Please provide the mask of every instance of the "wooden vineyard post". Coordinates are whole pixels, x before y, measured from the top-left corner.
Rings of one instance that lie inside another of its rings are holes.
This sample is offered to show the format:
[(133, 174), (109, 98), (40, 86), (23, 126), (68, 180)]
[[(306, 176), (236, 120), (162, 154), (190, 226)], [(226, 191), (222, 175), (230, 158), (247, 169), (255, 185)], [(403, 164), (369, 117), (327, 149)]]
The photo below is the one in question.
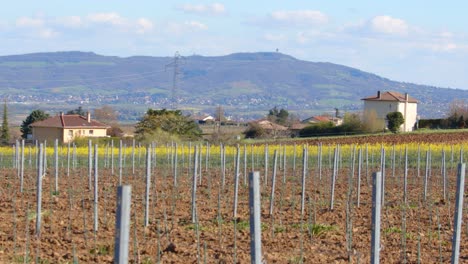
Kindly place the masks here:
[(443, 199), (446, 200), (447, 200), (447, 183), (446, 166), (446, 156), (445, 149), (443, 149), (442, 154), (442, 169), (443, 187)]
[(98, 231), (98, 155), (98, 146), (99, 145), (95, 144), (94, 149), (94, 229), (93, 229), (95, 233)]
[(404, 197), (403, 196), (405, 205), (406, 206), (408, 202), (407, 189), (408, 170), (408, 148), (409, 147), (405, 146), (405, 157), (404, 174), (404, 185), (403, 189)]
[(428, 149), (426, 152), (426, 160), (425, 169), (424, 186), (424, 201), (428, 200), (427, 199), (428, 183), (430, 160), (430, 153)]
[(335, 148), (334, 151), (334, 155), (333, 170), (331, 182), (331, 189), (330, 206), (330, 210), (333, 210), (334, 206), (334, 197), (336, 180), (337, 176), (338, 156), (338, 148)]
[(243, 165), (244, 167), (243, 182), (244, 186), (247, 185), (247, 151), (245, 143), (244, 145), (243, 151), (244, 157)]
[(171, 159), (173, 171), (174, 182), (174, 186), (177, 186), (178, 170), (177, 166), (178, 162), (178, 154), (177, 152), (178, 146), (176, 142), (175, 147), (175, 152), (173, 147), (171, 147), (171, 151), (174, 151), (173, 156)]
[(303, 166), (302, 179), (301, 202), (301, 215), (305, 214), (304, 213), (305, 205), (305, 191), (306, 183), (307, 165), (307, 158), (308, 150), (304, 145), (303, 152)]
[(373, 174), (373, 185), (372, 208), (372, 222), (371, 253), (371, 264), (375, 264), (380, 263), (380, 233), (381, 211), (382, 181), (382, 176), (381, 172), (377, 172)]
[(36, 234), (39, 238), (40, 235), (41, 223), (42, 199), (42, 186), (43, 166), (43, 144), (41, 143), (39, 147), (38, 163), (37, 170), (37, 192), (36, 196), (37, 200), (36, 209), (37, 207), (36, 214)]
[(58, 159), (58, 139), (55, 139), (54, 146), (54, 158), (55, 176), (54, 175), (55, 183), (55, 191), (57, 194), (58, 190), (58, 166), (59, 168)]
[(132, 144), (132, 175), (136, 174), (135, 173), (135, 142), (136, 144), (135, 139), (133, 139)]
[(361, 185), (361, 176), (362, 158), (362, 149), (360, 146), (358, 154), (358, 176), (357, 174), (358, 179), (357, 184), (357, 206), (359, 209), (360, 205), (360, 201)]
[(15, 141), (13, 157), (11, 158), (14, 158), (14, 163), (12, 160), (13, 168), (17, 168), (17, 174), (19, 177), (20, 173), (20, 165), (19, 167), (20, 159), (20, 144), (18, 140)]
[(24, 149), (25, 143), (24, 138), (21, 142), (21, 162), (20, 167), (21, 165), (20, 176), (20, 190), (21, 194), (23, 192), (24, 182), (24, 153), (25, 147)]
[(197, 218), (196, 209), (196, 201), (197, 181), (197, 177), (198, 163), (199, 165), (198, 159), (199, 155), (198, 157), (199, 146), (197, 144), (194, 149), (194, 160), (192, 188), (192, 202), (191, 211), (192, 219), (192, 223), (196, 223)]
[(123, 154), (122, 148), (123, 144), (122, 140), (120, 140), (119, 145), (118, 161), (119, 163), (119, 185), (123, 184), (122, 183), (122, 152)]
[(250, 219), (250, 232), (251, 240), (250, 244), (251, 258), (251, 264), (262, 264), (261, 239), (261, 221), (260, 216), (261, 212), (260, 189), (260, 182), (259, 184), (260, 173), (257, 171), (249, 173), (249, 197)]
[(147, 146), (146, 155), (146, 180), (145, 199), (145, 214), (144, 225), (146, 228), (149, 224), (149, 204), (150, 198), (151, 178), (151, 146), (149, 145)]
[(117, 193), (117, 200), (116, 223), (115, 239), (114, 254), (114, 263), (124, 264), (128, 263), (129, 243), (130, 220), (131, 202), (131, 185), (125, 185), (123, 186), (118, 186)]
[(110, 154), (111, 158), (111, 174), (113, 177), (114, 173), (114, 142), (115, 141), (111, 140), (111, 145), (110, 149), (111, 155)]
[(265, 188), (268, 184), (268, 179), (267, 177), (268, 171), (269, 155), (269, 151), (268, 144), (266, 144), (264, 150), (264, 184)]
[(92, 141), (90, 140), (88, 140), (88, 186), (91, 191), (92, 179), (92, 145)]
[(455, 206), (454, 223), (454, 230), (452, 240), (452, 251), (451, 264), (458, 264), (459, 260), (461, 237), (462, 212), (463, 206), (464, 187), (465, 183), (465, 174), (466, 164), (460, 163), (458, 166), (457, 181), (456, 202)]
[(235, 169), (235, 173), (234, 178), (235, 176), (234, 189), (234, 198), (233, 217), (236, 218), (237, 216), (238, 195), (239, 180), (240, 162), (240, 149), (238, 144), (237, 146), (236, 152)]
[(275, 189), (276, 182), (277, 166), (277, 150), (275, 150), (274, 153), (273, 170), (272, 183), (270, 199), (270, 206), (269, 215), (272, 216), (273, 214), (274, 207)]
[(67, 177), (71, 176), (70, 175), (70, 170), (71, 154), (71, 146), (70, 142), (68, 142), (67, 149)]
[(320, 142), (318, 146), (318, 152), (317, 157), (318, 169), (319, 179), (321, 182), (322, 178), (322, 142)]
[(46, 152), (47, 148), (47, 141), (44, 141), (43, 144), (43, 156), (44, 154), (43, 161), (43, 174), (46, 175), (47, 173), (47, 150)]
[(384, 206), (385, 206), (385, 182), (386, 176), (385, 172), (386, 162), (386, 154), (385, 149), (382, 145), (381, 154), (381, 205)]

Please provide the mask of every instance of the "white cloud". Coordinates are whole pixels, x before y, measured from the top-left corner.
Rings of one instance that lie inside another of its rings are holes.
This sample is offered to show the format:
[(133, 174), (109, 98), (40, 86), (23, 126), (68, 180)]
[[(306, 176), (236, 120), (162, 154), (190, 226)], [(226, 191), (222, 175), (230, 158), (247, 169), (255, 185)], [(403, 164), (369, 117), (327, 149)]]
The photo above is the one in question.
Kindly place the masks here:
[(308, 38), (304, 32), (299, 32), (296, 37), (296, 41), (301, 44), (303, 44), (307, 43), (309, 39)]
[(283, 41), (287, 39), (287, 37), (283, 34), (275, 34), (267, 33), (265, 34), (264, 34), (263, 38), (266, 40), (274, 42), (279, 41)]
[(59, 35), (60, 34), (52, 29), (48, 28), (43, 28), (38, 31), (38, 35), (42, 38), (47, 39), (55, 37)]
[(213, 3), (211, 4), (185, 4), (178, 7), (178, 9), (188, 13), (203, 14), (214, 15), (218, 15), (222, 14), (226, 12), (225, 6), (223, 4), (219, 3)]
[(208, 29), (208, 26), (198, 21), (187, 21), (182, 23), (176, 22), (169, 22), (165, 28), (165, 32), (171, 35), (189, 34), (195, 32), (200, 31), (204, 31)]
[(96, 13), (88, 15), (88, 20), (92, 22), (99, 23), (109, 24), (117, 26), (121, 26), (127, 24), (127, 20), (122, 17), (117, 13), (112, 12), (110, 13)]
[(196, 21), (188, 21), (184, 23), (188, 28), (191, 28), (199, 30), (205, 30), (209, 28), (204, 24), (200, 22)]
[(137, 33), (142, 34), (146, 33), (153, 30), (154, 26), (153, 22), (148, 19), (144, 18), (141, 18), (137, 20)]
[(66, 27), (75, 28), (81, 27), (84, 23), (84, 20), (79, 16), (67, 16), (65, 17), (61, 17), (56, 19), (55, 21), (56, 23)]
[(310, 25), (323, 24), (328, 22), (328, 16), (319, 11), (313, 10), (295, 10), (291, 11), (275, 11), (270, 14), (270, 19), (276, 22), (289, 25), (300, 25), (305, 26)]
[(394, 34), (399, 35), (404, 35), (408, 34), (409, 30), (409, 26), (408, 25), (404, 20), (396, 18), (394, 18), (390, 16), (382, 15), (384, 16), (377, 16), (373, 18), (370, 22), (370, 26), (373, 31), (375, 32), (394, 35)]
[(43, 19), (38, 18), (22, 17), (21, 17), (16, 20), (16, 26), (21, 27), (40, 27), (44, 26), (45, 23)]

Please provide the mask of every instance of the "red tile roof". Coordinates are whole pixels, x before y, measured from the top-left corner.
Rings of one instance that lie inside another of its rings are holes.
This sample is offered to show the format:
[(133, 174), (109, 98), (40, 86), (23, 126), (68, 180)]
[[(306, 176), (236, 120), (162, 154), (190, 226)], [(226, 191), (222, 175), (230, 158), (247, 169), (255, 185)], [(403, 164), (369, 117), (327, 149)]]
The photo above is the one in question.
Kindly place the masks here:
[[(405, 102), (405, 95), (402, 94), (397, 92), (391, 91), (387, 92), (383, 92), (383, 93), (378, 92), (376, 96), (370, 96), (362, 99), (360, 100), (371, 101), (392, 101)], [(414, 98), (408, 95), (408, 102), (411, 103), (417, 103), (418, 101)]]
[(68, 128), (109, 128), (111, 127), (101, 122), (91, 119), (89, 123), (86, 117), (79, 115), (57, 115), (44, 120), (33, 123), (31, 126), (36, 127), (45, 127)]

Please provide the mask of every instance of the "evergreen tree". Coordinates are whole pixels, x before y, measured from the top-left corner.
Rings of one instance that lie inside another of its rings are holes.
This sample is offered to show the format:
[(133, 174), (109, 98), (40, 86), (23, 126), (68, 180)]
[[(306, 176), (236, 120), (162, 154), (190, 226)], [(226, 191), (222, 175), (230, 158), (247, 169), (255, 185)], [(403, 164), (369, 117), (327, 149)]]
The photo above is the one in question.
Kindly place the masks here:
[(3, 119), (0, 137), (0, 141), (2, 145), (6, 145), (9, 144), (10, 140), (9, 128), (8, 123), (8, 117), (7, 102), (5, 99), (4, 104)]
[(287, 125), (289, 118), (289, 112), (286, 110), (282, 108), (280, 110), (275, 106), (274, 108), (270, 109), (267, 117), (270, 121), (283, 125)]
[(147, 113), (144, 116), (135, 126), (135, 135), (138, 140), (147, 140), (157, 138), (160, 131), (161, 131), (169, 135), (173, 135), (192, 140), (201, 138), (202, 131), (194, 121), (187, 116), (184, 116), (180, 110), (165, 110), (167, 109), (158, 110), (148, 109)]
[(400, 129), (400, 127), (404, 122), (405, 121), (403, 116), (401, 112), (389, 112), (386, 117), (388, 121), (388, 128), (391, 132), (396, 133), (398, 133)]
[(31, 124), (35, 122), (44, 120), (48, 118), (49, 114), (46, 113), (42, 110), (33, 110), (26, 118), (22, 123), (20, 129), (22, 133), (22, 138), (26, 139), (28, 134), (32, 134), (32, 130), (30, 126)]
[(71, 110), (67, 111), (66, 115), (77, 115), (86, 116), (87, 114), (87, 112), (83, 110), (82, 106), (79, 106), (78, 108)]

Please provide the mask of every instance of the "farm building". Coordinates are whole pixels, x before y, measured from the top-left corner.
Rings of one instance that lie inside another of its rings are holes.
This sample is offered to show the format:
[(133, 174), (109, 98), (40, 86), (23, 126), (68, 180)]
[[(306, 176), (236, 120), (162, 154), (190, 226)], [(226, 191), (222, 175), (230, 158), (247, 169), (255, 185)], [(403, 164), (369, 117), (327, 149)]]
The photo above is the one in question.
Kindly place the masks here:
[(66, 115), (62, 113), (60, 114), (31, 124), (32, 130), (32, 140), (45, 141), (43, 140), (52, 141), (56, 139), (63, 143), (67, 143), (78, 137), (105, 137), (107, 134), (107, 129), (111, 127), (96, 120), (92, 120), (89, 112), (86, 117), (79, 115)]
[(360, 99), (364, 101), (364, 112), (373, 111), (377, 114), (377, 118), (385, 120), (387, 114), (391, 112), (401, 112), (405, 120), (400, 129), (401, 131), (406, 132), (413, 130), (417, 121), (417, 105), (418, 101), (407, 94), (403, 94), (396, 92), (391, 91), (380, 93), (382, 92), (378, 91), (376, 96), (370, 96), (362, 99)]
[(199, 124), (203, 124), (213, 122), (216, 120), (213, 116), (209, 115), (194, 115), (196, 116), (192, 116), (192, 119)]
[(312, 116), (312, 117), (302, 120), (301, 123), (308, 124), (315, 124), (323, 122), (331, 122), (337, 126), (342, 124), (343, 123), (343, 119), (338, 117), (320, 116)]

